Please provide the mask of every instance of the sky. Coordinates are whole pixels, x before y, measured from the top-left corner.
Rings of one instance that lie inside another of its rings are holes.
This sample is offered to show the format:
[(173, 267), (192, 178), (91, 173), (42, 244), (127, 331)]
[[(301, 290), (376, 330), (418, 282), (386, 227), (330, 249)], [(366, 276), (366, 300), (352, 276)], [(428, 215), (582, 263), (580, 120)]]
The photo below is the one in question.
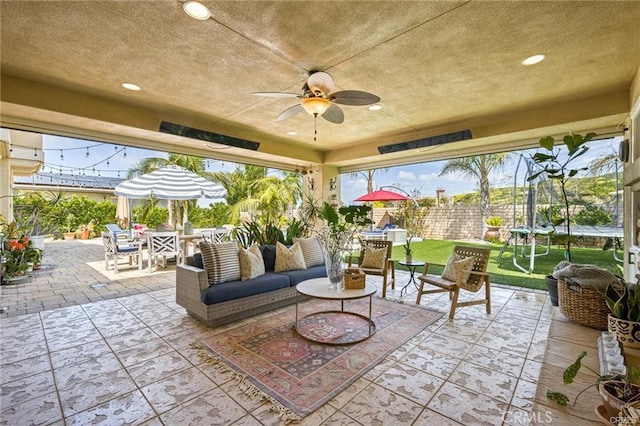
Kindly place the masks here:
[[(45, 151), (45, 161), (44, 172), (84, 174), (126, 178), (127, 171), (143, 159), (151, 157), (167, 157), (166, 153), (148, 150), (57, 136), (43, 135), (43, 147)], [(436, 189), (444, 189), (447, 196), (476, 191), (477, 183), (472, 180), (454, 175), (439, 176), (445, 161), (438, 161), (418, 164), (393, 167), (376, 171), (374, 175), (374, 190), (386, 185), (397, 186), (410, 193), (416, 192), (421, 196), (435, 197)], [(341, 199), (344, 204), (351, 204), (353, 200), (367, 192), (367, 184), (365, 175), (358, 173), (353, 175), (345, 174), (341, 180)], [(601, 156), (617, 152), (620, 138), (592, 142), (589, 150), (576, 165), (584, 165)], [(512, 185), (520, 152), (514, 152), (512, 159), (503, 170), (492, 173), (489, 178), (492, 185), (498, 187)], [(233, 171), (237, 165), (233, 162), (212, 160), (206, 162), (208, 171)]]

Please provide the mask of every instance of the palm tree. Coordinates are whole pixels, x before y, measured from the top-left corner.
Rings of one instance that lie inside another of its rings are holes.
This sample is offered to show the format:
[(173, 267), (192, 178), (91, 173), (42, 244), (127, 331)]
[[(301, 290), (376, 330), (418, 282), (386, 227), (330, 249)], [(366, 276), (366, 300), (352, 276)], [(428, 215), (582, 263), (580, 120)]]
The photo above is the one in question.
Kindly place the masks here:
[(452, 159), (445, 162), (439, 174), (441, 176), (448, 174), (460, 174), (465, 177), (471, 178), (477, 180), (480, 193), (480, 209), (483, 229), (482, 234), (484, 235), (485, 220), (488, 215), (490, 188), (489, 176), (490, 172), (502, 170), (508, 158), (508, 153), (498, 153), (496, 154), (488, 154)]
[(284, 172), (282, 177), (268, 174), (268, 169), (259, 166), (245, 165), (240, 165), (232, 172), (213, 172), (214, 179), (220, 183), (227, 191), (227, 196), (226, 200), (230, 207), (232, 223), (239, 221), (242, 212), (249, 212), (252, 218), (266, 224), (279, 224), (280, 219), (292, 210), (299, 202), (302, 197), (302, 182), (299, 173), (289, 172)]
[(384, 168), (382, 169), (371, 169), (363, 171), (349, 173), (349, 176), (356, 178), (359, 174), (363, 176), (366, 179), (367, 183), (367, 193), (373, 192), (373, 180), (374, 174), (378, 171), (384, 171), (384, 172), (388, 171), (388, 168)]
[[(190, 171), (207, 179), (212, 180), (212, 174), (206, 171), (205, 160), (199, 157), (170, 153), (167, 159), (155, 157), (145, 158), (128, 171), (127, 176), (128, 179), (155, 171), (162, 167), (170, 165), (176, 165)], [(177, 223), (182, 214), (188, 211), (189, 205), (193, 206), (197, 202), (194, 200), (184, 200), (181, 213), (178, 200), (168, 200), (169, 222), (171, 224)], [(157, 203), (157, 200), (153, 199), (143, 204), (142, 220)]]

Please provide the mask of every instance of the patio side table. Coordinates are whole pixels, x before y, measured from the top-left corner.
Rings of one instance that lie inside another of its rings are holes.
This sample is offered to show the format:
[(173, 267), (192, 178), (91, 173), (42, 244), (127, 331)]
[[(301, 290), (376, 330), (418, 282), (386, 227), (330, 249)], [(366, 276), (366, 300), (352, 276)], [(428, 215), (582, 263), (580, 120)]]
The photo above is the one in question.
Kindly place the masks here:
[(425, 263), (426, 262), (418, 261), (407, 262), (403, 260), (398, 262), (399, 264), (407, 267), (410, 273), (410, 277), (407, 283), (401, 290), (401, 298), (403, 293), (411, 283), (418, 289), (418, 284), (415, 278), (416, 269), (424, 267)]

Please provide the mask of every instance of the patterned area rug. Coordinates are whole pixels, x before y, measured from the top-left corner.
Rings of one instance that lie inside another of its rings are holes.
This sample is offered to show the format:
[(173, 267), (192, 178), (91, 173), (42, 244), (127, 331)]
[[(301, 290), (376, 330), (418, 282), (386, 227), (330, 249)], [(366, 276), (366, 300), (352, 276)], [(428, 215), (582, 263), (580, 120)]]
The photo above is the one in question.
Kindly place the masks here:
[[(273, 403), (273, 407), (284, 421), (296, 421), (316, 410), (378, 364), (387, 356), (440, 317), (441, 313), (414, 306), (374, 298), (372, 314), (376, 329), (375, 335), (360, 343), (336, 346), (312, 342), (302, 338), (294, 331), (295, 305), (282, 309), (282, 314), (268, 316), (250, 324), (232, 328), (211, 338), (200, 341), (195, 345), (202, 349), (201, 355), (223, 372), (231, 372), (248, 395), (263, 397)], [(341, 341), (346, 335), (368, 333), (368, 322), (357, 317), (329, 313), (321, 315), (312, 315), (308, 320), (300, 321), (299, 327), (320, 340)], [(322, 311), (340, 309), (339, 302), (311, 300), (299, 304), (299, 318)], [(367, 300), (345, 302), (345, 310), (368, 316), (369, 304)]]

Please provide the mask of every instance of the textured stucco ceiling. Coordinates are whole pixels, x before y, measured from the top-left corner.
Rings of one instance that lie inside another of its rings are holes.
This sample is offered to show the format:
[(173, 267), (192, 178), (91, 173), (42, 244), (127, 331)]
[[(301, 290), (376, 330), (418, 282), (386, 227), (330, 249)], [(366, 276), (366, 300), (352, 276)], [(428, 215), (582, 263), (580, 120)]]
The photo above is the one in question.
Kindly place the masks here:
[[(629, 88), (640, 64), (640, 2), (568, 2), (392, 1), (388, 2), (326, 1), (203, 1), (212, 10), (212, 18), (200, 22), (187, 17), (178, 1), (1, 1), (1, 117), (4, 126), (73, 135), (171, 151), (295, 168), (315, 163), (333, 164), (346, 170), (448, 157), (471, 153), (525, 146), (546, 133), (614, 129), (630, 110)], [(344, 106), (345, 122), (339, 125), (318, 119), (318, 141), (313, 140), (314, 120), (304, 113), (283, 121), (276, 121), (277, 114), (298, 102), (294, 99), (259, 98), (250, 94), (257, 91), (299, 91), (310, 70), (324, 70), (332, 75), (338, 89), (364, 90), (380, 96), (384, 110), (373, 112), (366, 107)], [(261, 143), (258, 152), (220, 146), (157, 132), (162, 120)], [(376, 147), (465, 129), (472, 130), (473, 140), (381, 156)], [(547, 60), (527, 68), (519, 64), (526, 56), (545, 52)], [(142, 87), (141, 92), (128, 92), (119, 85), (130, 81)]]

